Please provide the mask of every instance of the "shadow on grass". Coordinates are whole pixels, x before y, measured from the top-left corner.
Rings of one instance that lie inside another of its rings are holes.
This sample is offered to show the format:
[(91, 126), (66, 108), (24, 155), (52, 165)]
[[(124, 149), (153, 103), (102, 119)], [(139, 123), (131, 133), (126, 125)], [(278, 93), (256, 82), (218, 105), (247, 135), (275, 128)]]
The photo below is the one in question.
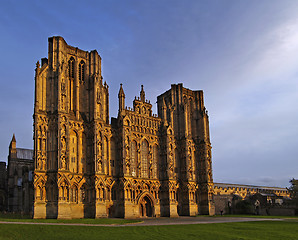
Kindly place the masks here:
[(0, 213), (0, 221), (15, 222), (26, 222), (47, 223), (70, 223), (91, 224), (115, 224), (120, 225), (124, 224), (141, 222), (141, 220), (129, 219), (123, 219), (105, 218), (93, 219), (95, 218), (74, 219), (32, 219), (32, 215), (28, 215), (13, 213)]

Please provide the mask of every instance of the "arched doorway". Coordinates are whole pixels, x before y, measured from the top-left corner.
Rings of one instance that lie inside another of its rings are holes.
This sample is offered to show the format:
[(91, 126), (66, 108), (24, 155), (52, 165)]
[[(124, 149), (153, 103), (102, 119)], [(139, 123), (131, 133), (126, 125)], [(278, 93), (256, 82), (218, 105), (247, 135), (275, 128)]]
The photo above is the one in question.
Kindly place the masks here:
[(148, 196), (146, 196), (142, 198), (139, 203), (140, 215), (142, 217), (152, 217), (153, 215), (153, 206), (151, 200)]

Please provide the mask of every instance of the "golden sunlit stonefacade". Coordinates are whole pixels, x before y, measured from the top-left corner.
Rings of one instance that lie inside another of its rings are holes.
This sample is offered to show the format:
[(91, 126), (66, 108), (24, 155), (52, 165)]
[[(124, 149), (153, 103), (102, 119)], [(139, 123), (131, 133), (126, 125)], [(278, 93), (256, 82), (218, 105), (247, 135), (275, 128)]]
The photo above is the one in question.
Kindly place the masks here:
[(173, 84), (170, 90), (157, 97), (158, 115), (152, 114), (152, 104), (146, 100), (143, 85), (139, 96), (133, 102), (133, 108), (127, 108), (125, 104), (125, 94), (121, 84), (119, 92), (119, 109), (117, 118), (109, 119), (109, 87), (103, 80), (101, 73), (101, 58), (96, 50), (88, 52), (68, 45), (62, 37), (50, 37), (49, 42), (48, 58), (42, 59), (42, 64), (37, 63), (35, 79), (34, 140), (34, 158), (35, 162), (34, 181), (34, 218), (52, 218), (117, 217), (131, 218), (149, 216), (166, 216), (175, 217), (181, 215), (214, 214), (212, 167), (208, 116), (203, 99), (203, 91), (192, 91), (183, 87), (182, 84)]

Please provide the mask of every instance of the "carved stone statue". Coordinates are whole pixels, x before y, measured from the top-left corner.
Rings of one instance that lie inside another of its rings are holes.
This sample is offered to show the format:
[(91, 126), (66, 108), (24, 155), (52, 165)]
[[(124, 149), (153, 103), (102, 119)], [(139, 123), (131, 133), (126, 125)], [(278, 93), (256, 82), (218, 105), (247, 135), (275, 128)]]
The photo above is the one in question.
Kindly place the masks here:
[(129, 159), (126, 159), (125, 163), (126, 167), (126, 174), (129, 174), (130, 172), (130, 163)]
[(97, 161), (97, 168), (98, 172), (102, 172), (103, 168), (102, 164), (103, 166), (102, 162), (102, 161), (103, 160), (99, 159)]
[(97, 142), (97, 155), (101, 157), (102, 155), (102, 145), (99, 139)]
[(64, 137), (62, 137), (61, 140), (61, 150), (65, 150), (66, 148), (66, 141)]
[(130, 155), (130, 152), (129, 147), (130, 146), (126, 145), (126, 157), (125, 155), (126, 159), (129, 159)]
[(61, 167), (62, 169), (66, 169), (66, 158), (63, 154), (61, 157)]

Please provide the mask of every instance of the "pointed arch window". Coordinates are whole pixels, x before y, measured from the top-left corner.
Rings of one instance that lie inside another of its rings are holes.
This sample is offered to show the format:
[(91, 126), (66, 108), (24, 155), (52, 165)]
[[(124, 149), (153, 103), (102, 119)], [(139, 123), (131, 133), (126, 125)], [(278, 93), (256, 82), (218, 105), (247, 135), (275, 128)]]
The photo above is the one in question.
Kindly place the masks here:
[(72, 197), (71, 201), (74, 202), (76, 202), (77, 204), (78, 200), (78, 188), (75, 184), (72, 189)]
[(141, 177), (146, 178), (148, 178), (148, 153), (149, 145), (147, 141), (145, 140), (144, 139), (142, 143), (141, 156)]
[(157, 173), (159, 158), (158, 146), (156, 145), (154, 145), (153, 150), (153, 176), (151, 177), (156, 178), (157, 178)]
[(85, 80), (85, 65), (84, 61), (81, 61), (79, 65), (79, 80), (82, 82), (86, 81)]
[(69, 77), (68, 84), (68, 90), (69, 106), (69, 110), (72, 111), (74, 110), (74, 102), (75, 104), (74, 96), (75, 96), (74, 92), (75, 90), (74, 85), (75, 67), (75, 59), (72, 57), (71, 57), (68, 62), (68, 73)]
[(108, 141), (107, 137), (104, 137), (103, 142), (103, 161), (102, 172), (105, 173), (106, 173), (106, 168), (108, 161)]
[(70, 146), (69, 144), (70, 150), (70, 171), (73, 172), (78, 172), (78, 160), (78, 137), (76, 132), (75, 131), (71, 131), (70, 136)]
[(189, 134), (192, 134), (192, 126), (193, 110), (193, 103), (192, 98), (189, 98), (189, 111), (188, 122), (189, 128), (188, 126), (189, 132)]
[(115, 174), (115, 170), (116, 154), (116, 150), (117, 152), (116, 145), (116, 141), (114, 137), (112, 137), (110, 141), (110, 158), (109, 173), (110, 175), (114, 175)]
[(72, 57), (71, 57), (68, 62), (68, 66), (69, 76), (70, 78), (74, 78), (74, 71), (75, 59)]
[(137, 143), (134, 141), (132, 141), (131, 146), (131, 172), (132, 176), (136, 176), (136, 171), (137, 155)]
[(82, 144), (81, 148), (82, 150), (82, 154), (80, 164), (80, 169), (82, 173), (86, 172), (87, 169), (86, 169), (87, 149), (87, 143), (86, 134), (84, 133), (82, 133)]

